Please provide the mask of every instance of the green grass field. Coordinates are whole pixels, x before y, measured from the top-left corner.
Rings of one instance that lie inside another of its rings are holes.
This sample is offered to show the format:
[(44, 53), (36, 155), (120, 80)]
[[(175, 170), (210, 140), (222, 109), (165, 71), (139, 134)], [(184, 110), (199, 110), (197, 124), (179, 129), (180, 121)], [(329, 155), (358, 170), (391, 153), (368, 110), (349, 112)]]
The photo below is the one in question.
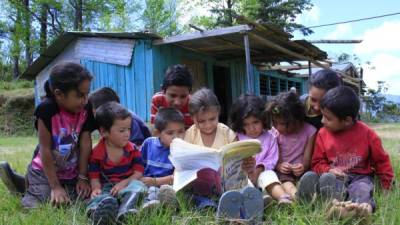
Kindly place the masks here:
[[(0, 224), (10, 224), (43, 225), (47, 224), (51, 225), (58, 224), (90, 224), (84, 213), (84, 203), (74, 203), (72, 207), (56, 208), (46, 205), (38, 209), (30, 211), (22, 210), (20, 202), (20, 198), (10, 195), (1, 182), (0, 187)], [(293, 207), (279, 207), (274, 205), (265, 210), (265, 224), (356, 224), (360, 221), (352, 220), (348, 221), (328, 220), (325, 217), (326, 204), (318, 201), (312, 205), (295, 204)], [(218, 224), (212, 212), (196, 212), (187, 204), (181, 199), (181, 209), (179, 213), (173, 213), (169, 210), (160, 208), (150, 212), (142, 212), (131, 218), (128, 224)], [(7, 160), (18, 172), (24, 173), (27, 165), (31, 158), (32, 153), (37, 143), (37, 137), (0, 137), (0, 161)], [(389, 195), (385, 196), (382, 194), (380, 188), (376, 188), (375, 195), (377, 205), (377, 210), (371, 220), (371, 224), (391, 224), (396, 225), (400, 224), (400, 193), (399, 186), (397, 183), (395, 188)], [(390, 153), (396, 176), (398, 176), (400, 171), (399, 160), (400, 162), (400, 124), (381, 124), (373, 126), (382, 139), (385, 149)]]

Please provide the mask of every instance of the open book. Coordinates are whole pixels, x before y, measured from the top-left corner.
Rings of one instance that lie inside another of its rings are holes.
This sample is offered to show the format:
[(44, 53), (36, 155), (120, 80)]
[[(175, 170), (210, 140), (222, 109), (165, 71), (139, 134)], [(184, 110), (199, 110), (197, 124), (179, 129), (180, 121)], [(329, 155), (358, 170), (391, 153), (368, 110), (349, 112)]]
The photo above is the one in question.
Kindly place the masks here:
[(175, 191), (178, 191), (197, 178), (197, 171), (204, 168), (210, 168), (216, 171), (221, 171), (222, 187), (223, 191), (238, 189), (245, 187), (248, 183), (248, 179), (247, 175), (241, 168), (242, 160), (258, 153), (261, 151), (261, 145), (259, 141), (255, 139), (245, 140), (236, 142), (226, 145), (219, 149), (214, 149), (191, 144), (176, 137), (170, 145), (170, 154), (169, 158), (174, 166), (175, 167), (173, 187)]

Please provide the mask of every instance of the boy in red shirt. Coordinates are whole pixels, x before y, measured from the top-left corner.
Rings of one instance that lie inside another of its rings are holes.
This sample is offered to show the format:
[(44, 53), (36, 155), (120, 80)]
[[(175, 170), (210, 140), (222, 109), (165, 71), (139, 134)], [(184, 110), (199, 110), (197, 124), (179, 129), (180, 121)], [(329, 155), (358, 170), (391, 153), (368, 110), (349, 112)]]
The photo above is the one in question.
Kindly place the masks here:
[(336, 215), (340, 217), (349, 216), (358, 216), (365, 217), (372, 214), (375, 209), (375, 202), (372, 195), (374, 187), (373, 180), (374, 173), (379, 177), (381, 185), (385, 190), (389, 190), (392, 185), (394, 177), (393, 169), (388, 155), (383, 148), (380, 139), (374, 131), (365, 124), (357, 119), (360, 103), (358, 97), (351, 88), (345, 86), (341, 86), (329, 90), (323, 98), (321, 104), (323, 117), (322, 122), (324, 126), (317, 135), (312, 161), (312, 170), (318, 174), (322, 174), (319, 181), (320, 194), (324, 197), (333, 197), (332, 205), (328, 212), (329, 217)]
[(184, 65), (177, 64), (179, 65), (174, 65), (168, 68), (165, 74), (162, 86), (161, 85), (162, 91), (155, 93), (152, 98), (151, 107), (151, 124), (154, 124), (154, 120), (156, 115), (160, 108), (164, 108), (171, 107), (178, 109), (182, 113), (184, 117), (185, 127), (187, 128), (193, 125), (193, 121), (189, 113), (189, 105), (190, 93), (192, 89), (193, 78), (187, 67)]

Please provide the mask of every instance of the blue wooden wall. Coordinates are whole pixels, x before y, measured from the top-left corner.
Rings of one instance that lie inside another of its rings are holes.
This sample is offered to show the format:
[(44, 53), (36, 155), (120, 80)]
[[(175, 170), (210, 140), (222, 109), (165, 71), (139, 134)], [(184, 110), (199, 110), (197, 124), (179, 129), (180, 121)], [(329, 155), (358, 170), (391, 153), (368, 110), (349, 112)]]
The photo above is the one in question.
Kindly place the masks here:
[(120, 98), (122, 104), (137, 114), (138, 116), (147, 121), (150, 119), (150, 108), (151, 98), (153, 94), (153, 81), (152, 54), (150, 44), (150, 42), (143, 40), (136, 41), (132, 59), (132, 63), (128, 66), (122, 66), (113, 64), (103, 63), (84, 59), (80, 62), (93, 74), (94, 78), (91, 84), (91, 91), (102, 87), (109, 87), (116, 91)]

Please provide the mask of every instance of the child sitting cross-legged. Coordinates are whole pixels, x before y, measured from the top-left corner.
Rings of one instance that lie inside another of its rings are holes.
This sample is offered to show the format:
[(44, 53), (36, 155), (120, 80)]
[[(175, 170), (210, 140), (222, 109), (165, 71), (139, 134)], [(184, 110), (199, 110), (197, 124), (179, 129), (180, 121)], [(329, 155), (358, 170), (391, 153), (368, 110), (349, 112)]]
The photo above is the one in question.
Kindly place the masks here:
[(176, 109), (171, 107), (172, 108), (164, 108), (159, 110), (154, 119), (155, 132), (158, 137), (151, 137), (146, 139), (142, 145), (141, 152), (145, 167), (144, 173), (141, 181), (149, 187), (147, 196), (144, 203), (143, 208), (145, 208), (156, 205), (160, 203), (176, 208), (178, 206), (175, 193), (171, 186), (173, 182), (173, 176), (174, 168), (168, 157), (170, 153), (170, 144), (174, 138), (184, 138), (185, 132), (185, 127), (184, 118), (181, 112)]
[[(332, 198), (331, 205), (328, 211), (328, 217), (349, 217), (357, 216), (365, 218), (375, 210), (375, 202), (373, 198), (374, 187), (373, 176), (375, 174), (379, 177), (381, 184), (385, 191), (391, 189), (394, 178), (394, 174), (389, 156), (384, 150), (380, 139), (374, 131), (365, 124), (357, 119), (360, 103), (358, 97), (352, 89), (344, 86), (340, 86), (330, 90), (326, 93), (321, 102), (322, 113), (323, 117), (322, 122), (324, 126), (318, 133), (316, 140), (314, 152), (312, 159), (312, 170), (315, 172), (308, 172), (308, 176), (315, 179), (309, 179), (309, 183), (314, 183), (319, 182), (319, 192), (323, 198)], [(315, 173), (320, 174), (319, 180)]]
[(261, 189), (265, 193), (263, 197), (264, 201), (264, 206), (268, 206), (272, 201), (271, 197), (278, 201), (279, 204), (288, 204), (292, 203), (289, 196), (283, 188), (274, 170), (277, 164), (279, 155), (277, 137), (273, 135), (271, 131), (267, 130), (270, 128), (269, 116), (265, 109), (265, 102), (258, 96), (251, 94), (246, 94), (240, 96), (232, 105), (230, 112), (230, 124), (233, 130), (237, 132), (238, 140), (257, 139), (261, 142), (262, 151), (256, 155), (256, 168), (249, 173), (249, 177), (253, 184)]
[(115, 102), (109, 102), (100, 106), (96, 111), (95, 119), (99, 127), (100, 133), (102, 138), (92, 151), (89, 161), (89, 175), (92, 192), (91, 195), (92, 199), (89, 202), (87, 208), (87, 214), (92, 219), (94, 224), (109, 224), (117, 221), (122, 222), (127, 215), (136, 212), (135, 206), (140, 193), (146, 192), (146, 186), (139, 180), (142, 176), (144, 169), (140, 151), (129, 140), (131, 129), (131, 113), (121, 105)]

